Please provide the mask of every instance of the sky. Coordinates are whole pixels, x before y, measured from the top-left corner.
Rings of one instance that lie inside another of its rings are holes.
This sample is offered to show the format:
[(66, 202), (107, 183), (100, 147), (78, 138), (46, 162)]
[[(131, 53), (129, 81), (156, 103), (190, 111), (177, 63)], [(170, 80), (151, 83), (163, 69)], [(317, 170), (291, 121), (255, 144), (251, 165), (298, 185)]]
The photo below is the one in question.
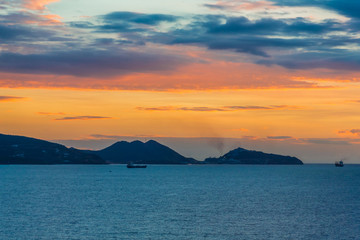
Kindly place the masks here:
[(360, 16), (360, 2), (356, 0), (176, 0), (131, 1), (119, 0), (89, 1), (85, 0), (0, 0), (0, 133), (20, 135), (44, 139), (83, 149), (100, 149), (120, 140), (157, 140), (184, 155), (202, 160), (207, 157), (219, 156), (236, 147), (295, 156), (307, 163), (330, 163), (342, 159), (349, 163), (360, 163)]

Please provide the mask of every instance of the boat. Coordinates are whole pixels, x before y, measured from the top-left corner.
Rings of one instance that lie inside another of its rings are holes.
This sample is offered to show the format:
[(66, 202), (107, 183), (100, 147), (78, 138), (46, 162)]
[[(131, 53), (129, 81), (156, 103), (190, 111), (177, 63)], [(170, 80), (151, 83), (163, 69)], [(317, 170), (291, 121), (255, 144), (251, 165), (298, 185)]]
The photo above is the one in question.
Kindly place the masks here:
[(146, 165), (141, 165), (130, 163), (128, 163), (127, 166), (127, 168), (145, 168), (148, 166)]
[(343, 167), (344, 165), (343, 161), (342, 160), (340, 161), (336, 161), (335, 164), (336, 167)]

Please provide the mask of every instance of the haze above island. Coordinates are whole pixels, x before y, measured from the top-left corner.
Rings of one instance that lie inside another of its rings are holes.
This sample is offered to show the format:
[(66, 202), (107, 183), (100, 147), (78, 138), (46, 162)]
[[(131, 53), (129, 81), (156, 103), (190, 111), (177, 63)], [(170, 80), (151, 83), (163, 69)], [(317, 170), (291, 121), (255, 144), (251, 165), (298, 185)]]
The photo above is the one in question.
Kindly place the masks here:
[(190, 157), (199, 158), (222, 155), (237, 146), (299, 157), (306, 162), (332, 162), (345, 157), (348, 162), (359, 163), (360, 121), (359, 56), (359, 1), (310, 1), (306, 0), (236, 1), (140, 1), (106, 0), (102, 1), (40, 0), (1, 1), (0, 18), (0, 133), (31, 136), (85, 149), (100, 149), (115, 141), (155, 139)]

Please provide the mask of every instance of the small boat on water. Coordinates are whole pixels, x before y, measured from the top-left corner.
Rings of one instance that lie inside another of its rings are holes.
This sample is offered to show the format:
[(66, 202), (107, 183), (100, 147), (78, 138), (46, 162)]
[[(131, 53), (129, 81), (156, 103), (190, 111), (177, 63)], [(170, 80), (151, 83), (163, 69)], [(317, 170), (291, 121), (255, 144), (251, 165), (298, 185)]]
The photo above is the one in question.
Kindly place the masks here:
[(146, 165), (141, 165), (130, 163), (128, 163), (127, 166), (127, 168), (145, 168), (148, 166)]
[(336, 161), (335, 164), (336, 167), (343, 167), (344, 165), (343, 161)]

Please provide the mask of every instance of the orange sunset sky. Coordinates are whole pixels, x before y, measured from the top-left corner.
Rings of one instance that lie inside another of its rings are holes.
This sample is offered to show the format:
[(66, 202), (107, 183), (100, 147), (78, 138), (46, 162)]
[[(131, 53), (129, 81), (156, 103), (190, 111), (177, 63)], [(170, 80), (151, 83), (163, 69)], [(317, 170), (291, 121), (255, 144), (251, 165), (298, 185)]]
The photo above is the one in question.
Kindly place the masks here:
[(360, 163), (360, 54), (359, 41), (360, 19), (358, 14), (360, 3), (355, 1), (279, 0), (260, 1), (252, 0), (228, 0), (220, 1), (204, 0), (166, 1), (162, 0), (140, 1), (106, 0), (102, 1), (70, 0), (0, 0), (0, 132), (44, 139), (83, 149), (100, 149), (120, 140), (157, 140), (184, 155), (202, 160), (206, 157), (220, 155), (233, 148), (238, 147), (296, 156), (306, 163), (329, 163), (342, 159), (350, 163)]

